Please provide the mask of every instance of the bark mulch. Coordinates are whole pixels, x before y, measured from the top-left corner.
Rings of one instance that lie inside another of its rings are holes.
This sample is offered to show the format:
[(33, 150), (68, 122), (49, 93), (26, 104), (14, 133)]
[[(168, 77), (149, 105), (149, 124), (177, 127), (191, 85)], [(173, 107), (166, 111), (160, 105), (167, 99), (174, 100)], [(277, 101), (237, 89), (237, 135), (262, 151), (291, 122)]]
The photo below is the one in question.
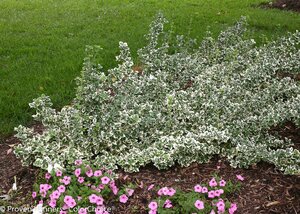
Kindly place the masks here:
[(268, 8), (275, 8), (285, 10), (290, 10), (298, 12), (300, 12), (300, 0), (275, 0), (268, 3), (263, 3), (262, 6)]
[[(152, 184), (156, 186), (170, 186), (182, 189), (187, 191), (192, 190), (195, 184), (200, 183), (205, 183), (211, 178), (212, 174), (216, 173), (224, 179), (238, 182), (235, 175), (240, 174), (246, 178), (242, 183), (240, 192), (230, 195), (229, 200), (237, 203), (239, 208), (237, 213), (246, 214), (257, 214), (278, 213), (295, 214), (300, 213), (300, 176), (291, 176), (285, 175), (273, 168), (275, 166), (265, 163), (261, 163), (254, 165), (249, 169), (235, 169), (229, 166), (228, 161), (215, 157), (210, 163), (204, 164), (193, 164), (187, 168), (176, 166), (169, 169), (161, 171), (152, 166), (147, 166), (143, 168), (137, 173), (126, 173), (120, 170), (119, 173), (120, 176), (119, 183), (125, 183), (132, 182), (140, 186), (136, 189), (134, 194), (127, 204), (108, 204), (113, 208), (113, 213), (124, 214), (136, 213), (139, 214), (147, 213), (146, 209), (150, 200), (156, 198), (155, 190), (147, 191), (147, 187)], [(20, 162), (11, 151), (11, 146), (18, 143), (17, 139), (13, 137), (8, 137), (0, 146), (0, 191), (1, 195), (6, 194), (11, 188), (14, 181), (14, 176), (17, 176), (18, 194), (8, 203), (12, 206), (19, 204), (30, 204), (31, 200), (30, 195), (32, 190), (32, 186), (38, 173), (37, 169), (23, 167)], [(274, 127), (269, 131), (273, 134), (289, 138), (295, 143), (295, 147), (299, 149), (300, 141), (300, 130), (292, 123), (287, 122), (284, 126), (278, 127)], [(40, 125), (34, 125), (35, 131), (42, 132), (42, 126)]]

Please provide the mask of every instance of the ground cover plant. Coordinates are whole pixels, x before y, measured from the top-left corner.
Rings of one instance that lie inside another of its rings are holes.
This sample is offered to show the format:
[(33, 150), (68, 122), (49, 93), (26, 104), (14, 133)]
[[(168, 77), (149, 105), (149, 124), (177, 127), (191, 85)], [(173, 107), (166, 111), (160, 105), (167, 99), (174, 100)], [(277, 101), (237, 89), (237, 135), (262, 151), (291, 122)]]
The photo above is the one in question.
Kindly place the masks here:
[(115, 65), (114, 58), (118, 50), (117, 45), (119, 41), (127, 41), (134, 54), (139, 47), (145, 46), (145, 39), (141, 36), (147, 32), (147, 27), (158, 10), (162, 10), (168, 19), (172, 20), (174, 29), (177, 34), (189, 33), (192, 38), (201, 38), (205, 36), (205, 32), (208, 27), (212, 32), (213, 36), (217, 36), (220, 31), (243, 15), (248, 16), (249, 26), (249, 38), (253, 37), (261, 44), (267, 39), (284, 35), (288, 31), (293, 32), (300, 27), (300, 17), (297, 13), (263, 9), (257, 5), (268, 0), (229, 0), (217, 1), (195, 0), (174, 0), (170, 1), (148, 0), (113, 0), (109, 1), (97, 0), (79, 0), (75, 2), (71, 0), (58, 1), (38, 0), (25, 1), (9, 0), (0, 0), (0, 7), (0, 130), (1, 142), (3, 142), (3, 136), (11, 134), (14, 127), (20, 124), (31, 125), (33, 111), (28, 107), (28, 103), (42, 93), (49, 95), (53, 102), (53, 107), (58, 109), (70, 103), (75, 95), (74, 90), (75, 83), (74, 78), (78, 76), (84, 55), (84, 47), (88, 44), (100, 44), (103, 48), (100, 57), (102, 65), (107, 69)]
[(65, 167), (79, 158), (110, 169), (123, 168), (128, 171), (138, 171), (140, 167), (153, 163), (158, 169), (165, 169), (176, 164), (187, 166), (194, 162), (202, 163), (207, 162), (215, 155), (225, 156), (233, 167), (248, 167), (261, 161), (272, 163), (286, 174), (300, 174), (300, 154), (289, 139), (281, 139), (268, 133), (270, 128), (289, 120), (300, 126), (300, 84), (290, 77), (278, 77), (281, 72), (295, 73), (299, 71), (299, 54), (300, 35), (299, 31), (257, 48), (253, 39), (243, 39), (247, 23), (243, 18), (232, 27), (220, 33), (217, 39), (208, 36), (199, 44), (194, 40), (176, 36), (177, 42), (173, 45), (169, 42), (173, 35), (163, 30), (166, 19), (160, 13), (150, 27), (150, 32), (146, 37), (149, 44), (138, 51), (141, 66), (137, 70), (134, 66), (128, 45), (120, 41), (120, 55), (116, 57), (120, 64), (113, 69), (105, 70), (95, 60), (100, 48), (88, 46), (87, 53), (82, 70), (81, 75), (77, 80), (77, 89), (76, 96), (71, 105), (63, 107), (61, 111), (53, 110), (50, 98), (44, 95), (29, 105), (36, 110), (35, 119), (43, 123), (45, 130), (41, 135), (28, 128), (22, 126), (16, 127), (17, 137), (23, 142), (15, 148), (16, 155), (21, 158), (24, 164), (31, 164), (45, 169), (54, 164)]
[(208, 183), (195, 184), (192, 191), (183, 191), (179, 188), (167, 187), (160, 187), (156, 184), (152, 184), (148, 186), (136, 186), (131, 183), (125, 185), (121, 181), (119, 175), (108, 170), (95, 168), (86, 163), (84, 163), (80, 160), (76, 160), (75, 165), (71, 165), (68, 169), (61, 171), (61, 169), (51, 169), (47, 172), (41, 172), (41, 177), (35, 185), (32, 197), (35, 202), (34, 214), (43, 213), (57, 213), (61, 214), (74, 213), (85, 214), (89, 213), (104, 214), (113, 213), (117, 212), (118, 204), (128, 204), (135, 193), (135, 189), (140, 189), (145, 192), (154, 192), (154, 197), (148, 201), (148, 213), (152, 214), (161, 213), (211, 213), (227, 213), (231, 214), (236, 213), (238, 207), (236, 203), (231, 203), (228, 199), (228, 194), (238, 193), (240, 186), (240, 181), (244, 180), (243, 175), (236, 175), (236, 182), (227, 181), (216, 176), (211, 177)]

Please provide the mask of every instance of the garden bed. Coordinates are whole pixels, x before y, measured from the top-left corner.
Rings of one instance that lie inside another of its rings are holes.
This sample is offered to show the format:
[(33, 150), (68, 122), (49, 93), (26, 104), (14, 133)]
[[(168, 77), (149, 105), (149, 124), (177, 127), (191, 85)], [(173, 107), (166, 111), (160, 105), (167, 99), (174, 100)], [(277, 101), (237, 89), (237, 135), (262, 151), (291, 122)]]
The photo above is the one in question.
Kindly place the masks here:
[[(166, 170), (159, 170), (152, 166), (143, 167), (138, 173), (127, 173), (121, 170), (118, 171), (120, 176), (119, 183), (131, 182), (139, 186), (132, 197), (127, 204), (113, 203), (109, 203), (114, 213), (126, 214), (135, 213), (147, 213), (146, 209), (148, 204), (156, 195), (156, 191), (146, 191), (147, 187), (152, 184), (156, 186), (170, 186), (183, 189), (187, 191), (193, 189), (194, 185), (200, 182), (206, 182), (211, 178), (212, 174), (216, 174), (227, 180), (231, 180), (236, 181), (236, 175), (239, 174), (243, 175), (245, 179), (242, 183), (240, 192), (230, 195), (229, 200), (238, 204), (238, 213), (290, 213), (288, 214), (300, 212), (300, 203), (299, 199), (300, 195), (300, 176), (292, 176), (284, 175), (269, 164), (261, 163), (254, 165), (249, 169), (235, 169), (229, 166), (228, 161), (216, 157), (207, 164), (193, 164), (188, 167), (180, 167), (176, 166)], [(5, 195), (12, 187), (15, 175), (17, 179), (18, 192), (9, 201), (5, 202), (0, 200), (0, 205), (21, 206), (32, 203), (31, 194), (33, 185), (39, 170), (33, 168), (23, 167), (20, 162), (12, 152), (7, 154), (12, 145), (19, 143), (17, 139), (12, 136), (6, 139), (4, 144), (0, 144), (0, 181), (1, 195)], [(299, 129), (291, 123), (287, 123), (280, 127), (274, 127), (269, 131), (273, 134), (278, 134), (283, 137), (289, 137), (298, 149), (300, 144)], [(42, 131), (42, 125), (33, 125), (37, 133)]]
[(298, 12), (300, 12), (300, 1), (298, 0), (275, 0), (275, 1), (268, 3), (264, 3), (263, 6), (269, 8), (275, 8), (285, 10), (290, 10)]

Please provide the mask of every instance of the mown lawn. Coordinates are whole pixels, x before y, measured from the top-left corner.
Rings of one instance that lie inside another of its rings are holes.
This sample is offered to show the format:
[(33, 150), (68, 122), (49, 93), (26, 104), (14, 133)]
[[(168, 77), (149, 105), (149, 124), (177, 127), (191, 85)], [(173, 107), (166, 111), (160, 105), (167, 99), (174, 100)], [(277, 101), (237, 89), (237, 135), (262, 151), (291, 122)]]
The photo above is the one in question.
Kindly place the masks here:
[(205, 31), (209, 29), (215, 35), (227, 26), (232, 24), (243, 15), (248, 18), (250, 32), (248, 36), (255, 38), (260, 44), (267, 39), (275, 38), (288, 32), (300, 29), (300, 13), (272, 10), (267, 10), (252, 6), (267, 1), (257, 0), (224, 0), (220, 1), (194, 0), (70, 0), (32, 0), (28, 1), (10, 0), (0, 0), (0, 136), (12, 133), (13, 127), (19, 124), (29, 124), (32, 112), (27, 105), (32, 99), (44, 93), (52, 97), (55, 107), (59, 108), (70, 102), (74, 95), (75, 77), (79, 74), (84, 56), (85, 45), (96, 44), (104, 47), (99, 60), (106, 69), (115, 64), (114, 57), (118, 51), (118, 41), (127, 41), (133, 52), (145, 44), (144, 34), (148, 32), (148, 25), (160, 9), (173, 24), (175, 32), (179, 34), (188, 34), (192, 37), (196, 37), (200, 39), (205, 35)]

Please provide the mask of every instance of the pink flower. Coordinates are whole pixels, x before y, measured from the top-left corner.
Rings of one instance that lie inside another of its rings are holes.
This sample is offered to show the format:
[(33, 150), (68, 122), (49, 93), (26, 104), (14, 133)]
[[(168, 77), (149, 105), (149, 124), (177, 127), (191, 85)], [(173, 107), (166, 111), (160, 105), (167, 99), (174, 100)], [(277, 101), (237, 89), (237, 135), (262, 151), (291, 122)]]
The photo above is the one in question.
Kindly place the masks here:
[(124, 194), (120, 196), (119, 201), (122, 203), (126, 203), (128, 201), (128, 197)]
[(245, 178), (241, 175), (236, 175), (237, 179), (241, 181), (245, 180), (243, 179)]
[(167, 194), (169, 196), (173, 196), (176, 192), (177, 191), (173, 188), (169, 188)]
[(202, 187), (202, 193), (207, 193), (208, 191), (207, 187)]
[(93, 194), (89, 196), (89, 199), (90, 203), (94, 204), (97, 203), (98, 196), (94, 194)]
[(110, 180), (111, 179), (106, 176), (101, 178), (102, 184), (108, 184)]
[(81, 196), (77, 196), (78, 201), (82, 200), (82, 197)]
[(98, 188), (102, 190), (103, 189), (105, 188), (105, 185), (103, 184), (99, 184)]
[(237, 209), (237, 205), (234, 203), (232, 203), (228, 211), (229, 211), (229, 214), (233, 214)]
[(224, 187), (226, 185), (226, 181), (225, 180), (221, 180), (219, 183), (220, 186)]
[(151, 210), (157, 210), (158, 206), (157, 202), (153, 201), (149, 203), (148, 208)]
[(76, 177), (80, 177), (79, 176), (81, 173), (81, 169), (79, 168), (77, 169), (76, 169), (74, 173)]
[(165, 208), (169, 208), (173, 207), (172, 202), (168, 199), (167, 199), (164, 204), (163, 207)]
[(194, 191), (200, 193), (201, 193), (202, 189), (203, 188), (199, 185), (197, 185), (194, 187)]
[(37, 194), (36, 192), (32, 192), (32, 198), (36, 198)]
[(60, 196), (60, 192), (57, 190), (55, 190), (50, 196), (50, 198), (54, 199), (58, 199)]
[(196, 208), (200, 210), (204, 209), (204, 202), (200, 200), (197, 200), (194, 204)]
[(214, 210), (211, 210), (210, 214), (216, 214)]
[(98, 206), (103, 205), (104, 201), (104, 199), (100, 196), (99, 196), (96, 201), (96, 203)]
[(42, 204), (43, 204), (43, 200), (41, 200), (37, 203)]
[(92, 177), (94, 173), (93, 173), (92, 169), (88, 169), (86, 172), (86, 174), (88, 177)]
[(217, 202), (216, 206), (218, 207), (218, 211), (223, 212), (225, 211), (225, 203), (222, 201), (218, 201), (220, 202)]
[(74, 199), (72, 201), (71, 200), (69, 204), (67, 204), (70, 208), (74, 208), (76, 205), (76, 203)]
[(81, 208), (78, 210), (78, 214), (87, 214), (87, 208)]
[(60, 193), (64, 193), (66, 188), (65, 187), (64, 185), (60, 185), (57, 189)]
[(40, 193), (46, 193), (50, 188), (51, 190), (52, 186), (48, 184), (40, 184)]
[(220, 190), (215, 190), (214, 193), (215, 196), (218, 197), (222, 194)]
[(83, 183), (84, 181), (84, 177), (78, 177), (78, 179), (77, 179), (79, 183)]
[(217, 182), (216, 182), (215, 178), (212, 178), (209, 183), (210, 188), (211, 187), (213, 187), (217, 186)]
[(62, 209), (65, 210), (69, 209), (69, 206), (67, 204), (63, 204)]
[(163, 195), (163, 190), (161, 189), (159, 189), (157, 193), (159, 196)]
[(62, 175), (62, 173), (59, 169), (57, 172), (56, 170), (56, 175), (57, 177), (61, 177)]
[(56, 201), (54, 200), (50, 200), (50, 202), (48, 203), (50, 207), (55, 208), (56, 206)]
[(72, 197), (73, 196), (67, 196), (69, 195), (65, 196), (64, 201), (64, 202), (68, 207), (72, 208), (76, 206), (76, 202), (75, 201)]
[(58, 213), (61, 214), (67, 214), (67, 211), (62, 211), (62, 210)]
[(212, 189), (212, 191), (209, 191), (208, 194), (208, 198), (214, 198), (215, 197), (215, 193)]
[(61, 182), (65, 184), (66, 185), (70, 184), (71, 180), (71, 177), (67, 176), (64, 176), (63, 180)]
[(47, 172), (45, 175), (45, 179), (49, 180), (51, 178), (51, 174)]
[(132, 196), (134, 192), (134, 190), (132, 189), (126, 189), (126, 193), (127, 191), (128, 196)]
[(102, 175), (102, 171), (100, 170), (96, 170), (94, 173), (95, 178), (96, 177), (100, 177)]
[(152, 189), (153, 189), (154, 185), (155, 184), (151, 184), (147, 189), (148, 191)]
[(80, 165), (82, 164), (82, 160), (75, 160), (75, 165), (79, 166)]
[(168, 189), (167, 187), (163, 187), (162, 189), (163, 195), (167, 195), (169, 190)]

